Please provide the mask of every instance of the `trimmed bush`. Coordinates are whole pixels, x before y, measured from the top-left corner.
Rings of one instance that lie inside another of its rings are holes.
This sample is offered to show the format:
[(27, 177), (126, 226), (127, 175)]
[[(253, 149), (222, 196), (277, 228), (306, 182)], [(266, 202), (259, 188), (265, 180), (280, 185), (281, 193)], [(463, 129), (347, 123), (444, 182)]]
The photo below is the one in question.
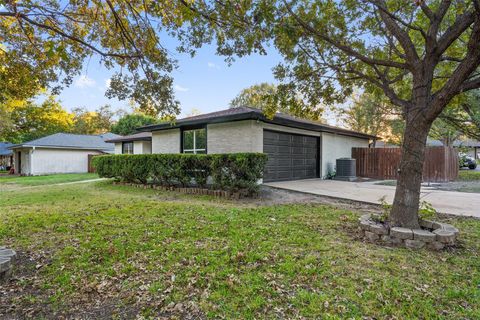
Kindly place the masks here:
[(257, 192), (259, 187), (258, 182), (263, 176), (263, 171), (268, 157), (261, 153), (235, 153), (233, 154), (215, 154), (211, 155), (195, 154), (159, 154), (137, 155), (107, 155), (94, 157), (93, 163), (99, 176), (116, 179), (127, 182), (144, 184), (151, 180), (154, 184), (166, 186), (193, 186), (206, 187), (209, 177), (211, 177), (214, 188), (235, 192), (246, 192), (250, 194)]

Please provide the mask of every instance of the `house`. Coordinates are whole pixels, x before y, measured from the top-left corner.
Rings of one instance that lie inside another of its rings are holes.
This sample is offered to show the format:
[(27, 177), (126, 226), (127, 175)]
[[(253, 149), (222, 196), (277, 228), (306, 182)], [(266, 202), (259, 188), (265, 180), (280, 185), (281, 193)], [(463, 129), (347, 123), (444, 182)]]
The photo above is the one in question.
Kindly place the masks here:
[(134, 134), (120, 137), (108, 140), (106, 142), (115, 144), (115, 154), (151, 154), (152, 150), (151, 146), (152, 136), (151, 132), (141, 132)]
[[(472, 139), (458, 139), (453, 142), (452, 145), (454, 148), (458, 148), (460, 152), (462, 152), (474, 158), (475, 159), (480, 159), (480, 141)], [(430, 139), (431, 138), (427, 139), (427, 146), (444, 146), (444, 145), (440, 140)]]
[(109, 133), (98, 135), (82, 135), (63, 133), (58, 133), (20, 144), (14, 145), (10, 147), (14, 154), (14, 165), (16, 173), (24, 175), (37, 175), (57, 173), (81, 173), (88, 172), (89, 155), (94, 155), (108, 153), (114, 153), (114, 144), (105, 142), (105, 141), (120, 136)]
[(13, 144), (8, 142), (0, 142), (0, 167), (4, 169), (6, 169), (12, 166), (13, 164), (13, 154), (12, 150), (8, 149), (9, 147), (13, 146)]
[(180, 119), (173, 123), (164, 123), (146, 126), (138, 129), (139, 131), (151, 133), (151, 153), (206, 153), (210, 154), (223, 153), (252, 152), (264, 152), (269, 156), (264, 176), (264, 182), (325, 177), (334, 167), (337, 158), (351, 157), (351, 147), (368, 147), (370, 141), (377, 137), (369, 135), (298, 118), (283, 114), (277, 114), (271, 119), (264, 116), (261, 110), (245, 107), (238, 107)]

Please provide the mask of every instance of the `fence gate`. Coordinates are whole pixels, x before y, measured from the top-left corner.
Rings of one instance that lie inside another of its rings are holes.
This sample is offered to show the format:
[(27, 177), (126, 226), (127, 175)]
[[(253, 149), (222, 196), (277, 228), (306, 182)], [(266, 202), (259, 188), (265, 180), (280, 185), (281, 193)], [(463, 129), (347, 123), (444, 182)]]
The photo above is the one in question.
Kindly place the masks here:
[(92, 159), (96, 156), (98, 155), (94, 154), (89, 154), (88, 157), (88, 173), (95, 173), (96, 171), (92, 163)]

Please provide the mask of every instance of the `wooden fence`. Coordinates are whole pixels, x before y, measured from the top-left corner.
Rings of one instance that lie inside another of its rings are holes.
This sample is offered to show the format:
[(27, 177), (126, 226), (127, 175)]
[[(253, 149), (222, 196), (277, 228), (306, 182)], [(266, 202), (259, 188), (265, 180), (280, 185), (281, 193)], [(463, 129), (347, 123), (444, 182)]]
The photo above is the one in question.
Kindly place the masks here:
[(92, 159), (97, 155), (93, 154), (89, 154), (88, 157), (88, 173), (95, 173), (96, 171), (93, 165), (92, 164)]
[[(398, 170), (402, 152), (401, 148), (352, 148), (352, 158), (356, 158), (356, 174), (360, 177), (366, 177), (376, 179), (397, 179), (398, 175)], [(428, 182), (444, 182), (456, 180), (458, 176), (459, 167), (458, 162), (458, 154), (453, 148), (443, 147), (426, 147), (425, 160), (423, 171), (423, 181)]]

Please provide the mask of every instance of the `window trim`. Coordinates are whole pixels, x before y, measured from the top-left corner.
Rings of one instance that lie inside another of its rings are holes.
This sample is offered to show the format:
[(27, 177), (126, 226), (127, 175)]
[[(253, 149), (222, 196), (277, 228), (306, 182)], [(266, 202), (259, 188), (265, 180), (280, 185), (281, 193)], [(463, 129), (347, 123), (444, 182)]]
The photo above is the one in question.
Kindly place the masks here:
[(193, 126), (181, 128), (180, 133), (180, 153), (184, 154), (186, 153), (184, 147), (184, 132), (187, 131), (191, 131), (195, 130), (204, 129), (205, 131), (205, 148), (199, 149), (195, 149), (196, 136), (194, 132), (194, 148), (192, 149), (187, 149), (187, 151), (194, 151), (190, 153), (187, 154), (199, 154), (195, 151), (204, 151), (206, 155), (208, 152), (208, 141), (207, 136), (208, 138), (208, 132), (206, 124), (201, 126)]
[[(122, 154), (134, 154), (134, 142), (132, 141), (126, 141), (122, 142)], [(125, 153), (125, 145), (127, 144), (131, 144), (131, 153)]]

